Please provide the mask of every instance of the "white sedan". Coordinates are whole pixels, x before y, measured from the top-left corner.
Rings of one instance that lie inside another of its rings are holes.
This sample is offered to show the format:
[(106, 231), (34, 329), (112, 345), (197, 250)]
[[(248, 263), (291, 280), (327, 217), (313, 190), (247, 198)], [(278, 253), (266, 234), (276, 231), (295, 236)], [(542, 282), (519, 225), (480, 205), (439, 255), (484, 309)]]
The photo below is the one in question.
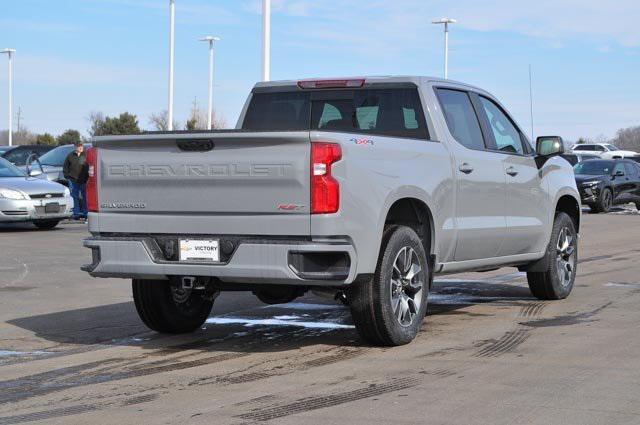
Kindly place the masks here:
[(68, 218), (72, 215), (73, 201), (68, 188), (60, 184), (37, 178), (36, 173), (29, 176), (6, 160), (0, 158), (0, 223), (15, 222), (31, 222), (40, 229), (52, 229), (63, 219)]

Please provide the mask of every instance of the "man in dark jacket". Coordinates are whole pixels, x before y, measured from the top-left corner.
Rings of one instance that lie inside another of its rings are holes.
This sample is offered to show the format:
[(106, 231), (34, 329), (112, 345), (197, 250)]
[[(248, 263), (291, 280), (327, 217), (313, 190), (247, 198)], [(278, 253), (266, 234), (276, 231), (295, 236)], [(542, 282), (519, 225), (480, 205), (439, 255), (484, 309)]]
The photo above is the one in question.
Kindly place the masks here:
[(68, 180), (71, 193), (74, 200), (73, 215), (74, 220), (82, 220), (87, 218), (86, 192), (86, 184), (88, 177), (88, 166), (82, 142), (79, 141), (75, 143), (75, 149), (67, 157), (64, 162), (63, 169), (64, 177)]

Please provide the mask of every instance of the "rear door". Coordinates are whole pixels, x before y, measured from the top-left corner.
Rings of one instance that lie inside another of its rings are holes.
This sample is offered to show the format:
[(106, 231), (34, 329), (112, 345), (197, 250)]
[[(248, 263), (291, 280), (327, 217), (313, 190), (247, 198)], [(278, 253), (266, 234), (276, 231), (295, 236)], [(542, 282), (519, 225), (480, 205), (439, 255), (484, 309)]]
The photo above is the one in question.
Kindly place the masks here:
[(490, 144), (490, 148), (501, 155), (500, 163), (507, 182), (506, 189), (506, 224), (507, 230), (505, 240), (498, 253), (499, 256), (523, 254), (534, 252), (542, 245), (549, 219), (549, 207), (550, 203), (530, 146), (525, 137), (503, 108), (490, 98), (478, 95), (477, 102), (481, 111), (481, 119)]
[(438, 88), (437, 93), (451, 138), (456, 162), (456, 214), (457, 238), (454, 261), (462, 261), (496, 257), (506, 234), (505, 208), (506, 198), (505, 188), (506, 178), (501, 166), (502, 155), (487, 150), (476, 112), (468, 92), (455, 89)]

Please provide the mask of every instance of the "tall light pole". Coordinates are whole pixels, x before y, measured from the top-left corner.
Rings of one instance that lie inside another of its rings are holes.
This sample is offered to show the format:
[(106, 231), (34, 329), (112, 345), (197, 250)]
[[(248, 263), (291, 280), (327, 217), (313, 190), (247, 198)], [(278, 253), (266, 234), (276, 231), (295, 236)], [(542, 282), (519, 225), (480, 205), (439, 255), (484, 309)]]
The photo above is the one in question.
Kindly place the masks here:
[(173, 131), (173, 125), (174, 81), (174, 42), (175, 34), (174, 36), (175, 20), (175, 0), (170, 0), (170, 20), (169, 43), (169, 81), (168, 104), (168, 125), (167, 127), (169, 131)]
[(13, 119), (13, 114), (12, 110), (13, 104), (13, 71), (12, 56), (16, 51), (15, 49), (5, 48), (4, 50), (0, 51), (0, 53), (7, 54), (8, 56), (8, 80), (9, 84), (8, 93), (9, 102), (8, 109), (8, 145), (12, 146)]
[(271, 0), (263, 0), (262, 6), (263, 20), (263, 28), (262, 51), (262, 81), (270, 81), (270, 60), (271, 52), (270, 54), (271, 22)]
[(448, 80), (448, 43), (449, 25), (458, 22), (454, 19), (446, 18), (443, 18), (432, 21), (433, 24), (443, 24), (444, 26), (444, 67), (444, 78)]
[(218, 37), (214, 36), (207, 36), (199, 40), (209, 43), (209, 62), (208, 103), (208, 108), (207, 129), (210, 130), (212, 129), (213, 103), (213, 95), (214, 73), (214, 42), (222, 40)]

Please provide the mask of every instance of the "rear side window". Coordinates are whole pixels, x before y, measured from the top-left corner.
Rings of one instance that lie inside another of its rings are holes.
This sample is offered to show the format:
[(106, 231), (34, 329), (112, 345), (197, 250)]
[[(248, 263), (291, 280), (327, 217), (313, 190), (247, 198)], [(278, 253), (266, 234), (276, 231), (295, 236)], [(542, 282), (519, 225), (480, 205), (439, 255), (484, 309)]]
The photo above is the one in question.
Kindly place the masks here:
[(478, 119), (472, 105), (468, 94), (462, 91), (445, 89), (437, 89), (438, 97), (441, 103), (447, 125), (451, 134), (459, 143), (468, 148), (473, 149), (485, 149), (484, 142)]
[(428, 139), (427, 127), (419, 96), (416, 88), (401, 88), (379, 89), (372, 88), (357, 90), (336, 90), (300, 91), (277, 93), (254, 93), (243, 124), (243, 129), (256, 131), (281, 130), (319, 130), (362, 133), (411, 138)]
[(573, 148), (576, 150), (585, 151), (593, 151), (595, 150), (593, 145), (577, 145)]

